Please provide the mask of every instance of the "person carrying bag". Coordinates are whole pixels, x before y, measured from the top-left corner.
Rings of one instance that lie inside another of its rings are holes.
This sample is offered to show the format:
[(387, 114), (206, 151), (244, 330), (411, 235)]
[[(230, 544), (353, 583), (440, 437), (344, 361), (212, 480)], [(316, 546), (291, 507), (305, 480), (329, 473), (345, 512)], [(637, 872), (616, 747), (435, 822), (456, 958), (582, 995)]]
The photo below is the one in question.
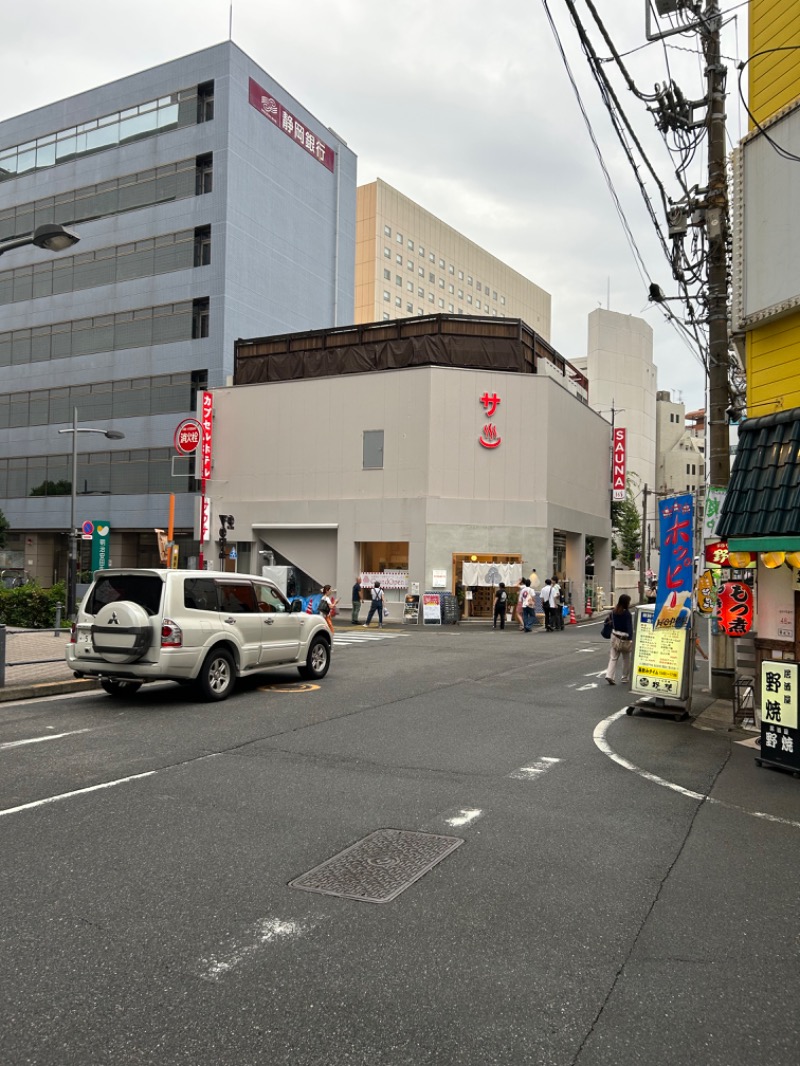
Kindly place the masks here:
[(633, 645), (633, 619), (630, 610), (631, 597), (624, 593), (619, 598), (616, 606), (604, 625), (603, 633), (611, 620), (611, 646), (608, 666), (605, 676), (609, 685), (616, 685), (616, 674), (618, 661), (622, 658), (622, 676), (620, 680), (624, 684), (630, 682), (631, 668), (631, 653)]

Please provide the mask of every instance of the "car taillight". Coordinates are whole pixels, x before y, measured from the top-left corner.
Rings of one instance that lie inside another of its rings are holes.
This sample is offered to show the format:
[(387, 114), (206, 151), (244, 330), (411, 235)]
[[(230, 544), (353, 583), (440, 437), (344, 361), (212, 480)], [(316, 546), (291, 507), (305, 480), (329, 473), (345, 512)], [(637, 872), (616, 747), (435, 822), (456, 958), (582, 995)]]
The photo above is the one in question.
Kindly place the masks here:
[(74, 644), (76, 643), (77, 625), (74, 621), (71, 625), (70, 634), (70, 639), (69, 643)]
[(161, 648), (182, 647), (182, 631), (180, 627), (170, 619), (165, 618), (162, 623), (161, 632)]

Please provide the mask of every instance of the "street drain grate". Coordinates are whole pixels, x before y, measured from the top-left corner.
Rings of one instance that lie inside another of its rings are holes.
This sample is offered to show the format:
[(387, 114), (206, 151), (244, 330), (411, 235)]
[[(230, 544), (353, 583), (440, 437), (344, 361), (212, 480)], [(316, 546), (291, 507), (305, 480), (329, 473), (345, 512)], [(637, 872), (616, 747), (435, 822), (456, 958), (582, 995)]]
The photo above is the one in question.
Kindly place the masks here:
[(290, 887), (373, 903), (389, 903), (462, 844), (462, 838), (385, 828), (376, 831), (289, 883)]

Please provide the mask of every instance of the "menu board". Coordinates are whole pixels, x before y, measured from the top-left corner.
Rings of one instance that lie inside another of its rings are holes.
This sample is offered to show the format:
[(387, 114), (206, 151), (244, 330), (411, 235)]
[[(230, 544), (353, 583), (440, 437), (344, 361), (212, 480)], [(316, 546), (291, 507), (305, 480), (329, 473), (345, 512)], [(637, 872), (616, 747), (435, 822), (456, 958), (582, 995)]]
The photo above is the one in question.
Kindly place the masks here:
[(654, 609), (641, 607), (638, 612), (634, 647), (631, 691), (640, 697), (648, 696), (682, 700), (686, 698), (686, 651), (689, 632), (688, 628), (662, 627), (653, 629)]

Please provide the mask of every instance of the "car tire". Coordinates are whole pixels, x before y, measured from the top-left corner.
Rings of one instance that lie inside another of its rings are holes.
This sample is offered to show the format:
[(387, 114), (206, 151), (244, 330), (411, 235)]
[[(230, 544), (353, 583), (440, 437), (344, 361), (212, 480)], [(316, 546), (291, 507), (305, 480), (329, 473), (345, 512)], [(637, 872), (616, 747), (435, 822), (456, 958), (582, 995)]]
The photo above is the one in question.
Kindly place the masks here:
[(298, 667), (298, 671), (301, 677), (306, 680), (321, 680), (327, 673), (330, 665), (331, 655), (330, 643), (322, 637), (317, 637), (312, 640), (305, 665)]
[(226, 699), (230, 694), (235, 684), (235, 669), (234, 660), (230, 652), (224, 648), (218, 648), (209, 652), (204, 661), (195, 683), (197, 690), (202, 698), (207, 701), (220, 701)]
[(134, 695), (141, 688), (142, 682), (102, 678), (100, 683), (105, 692), (111, 696), (117, 698), (122, 698)]

